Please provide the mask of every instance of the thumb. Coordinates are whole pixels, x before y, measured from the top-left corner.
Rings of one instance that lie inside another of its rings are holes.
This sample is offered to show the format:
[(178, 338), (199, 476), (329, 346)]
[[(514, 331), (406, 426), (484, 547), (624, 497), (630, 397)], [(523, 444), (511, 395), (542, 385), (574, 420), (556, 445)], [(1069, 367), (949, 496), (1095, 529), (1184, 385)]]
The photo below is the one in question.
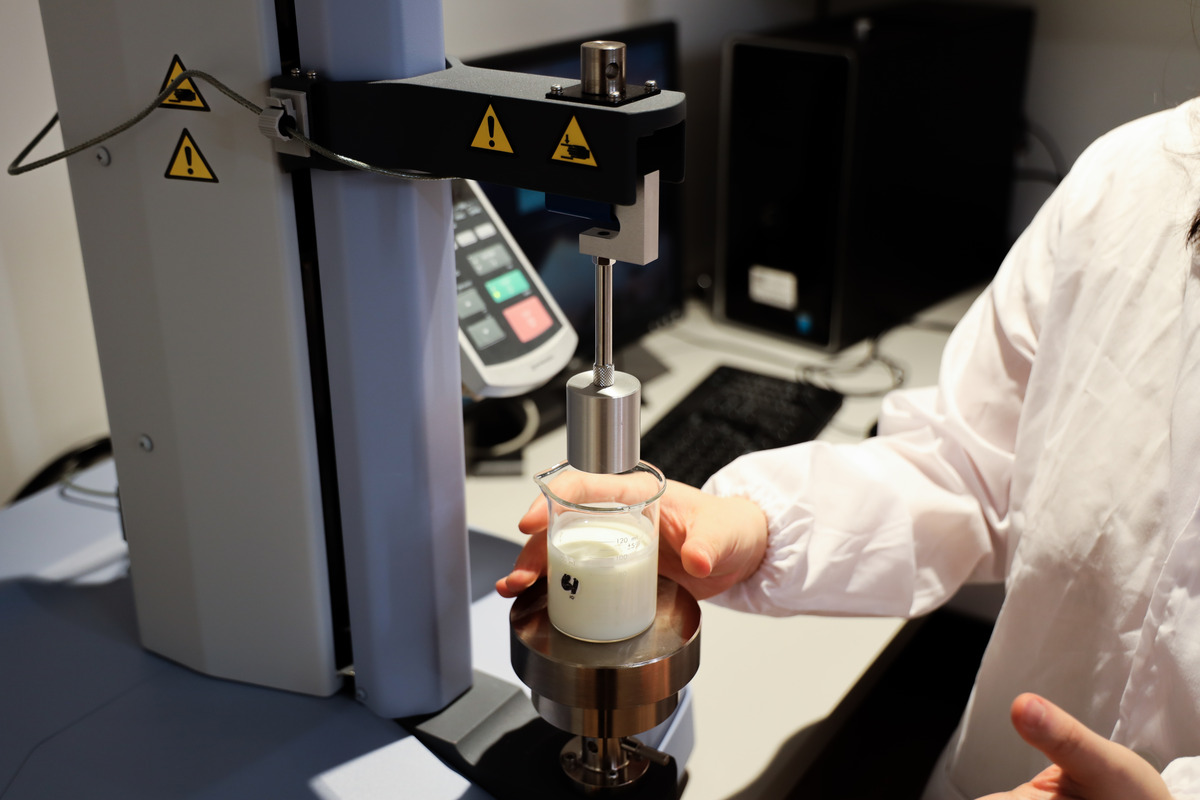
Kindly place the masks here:
[(704, 496), (704, 505), (695, 516), (694, 522), (680, 548), (680, 554), (684, 569), (696, 578), (726, 577), (742, 580), (754, 571), (761, 562), (765, 548), (765, 517), (757, 505), (743, 498), (720, 498)]
[(1012, 705), (1011, 714), (1014, 727), (1025, 741), (1039, 750), (1061, 769), (1061, 784), (1065, 794), (1096, 800), (1143, 798), (1147, 800), (1162, 798), (1168, 800), (1171, 796), (1157, 771), (1147, 762), (1132, 751), (1095, 733), (1062, 709), (1037, 695), (1026, 693), (1018, 697)]
[(693, 577), (706, 578), (712, 575), (714, 566), (718, 563), (718, 556), (715, 544), (696, 534), (694, 534), (684, 541), (680, 551), (681, 562), (686, 572)]

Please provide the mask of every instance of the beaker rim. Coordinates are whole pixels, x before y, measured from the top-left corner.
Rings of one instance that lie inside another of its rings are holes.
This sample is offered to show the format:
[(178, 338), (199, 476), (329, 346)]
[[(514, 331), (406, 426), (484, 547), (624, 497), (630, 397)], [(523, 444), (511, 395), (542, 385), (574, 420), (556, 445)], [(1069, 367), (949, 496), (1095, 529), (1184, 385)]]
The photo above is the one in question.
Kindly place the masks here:
[(639, 461), (633, 468), (622, 473), (612, 473), (613, 477), (639, 472), (648, 474), (657, 481), (657, 489), (651, 496), (636, 502), (612, 506), (602, 506), (591, 503), (581, 503), (565, 499), (551, 489), (549, 483), (550, 479), (569, 468), (583, 474), (593, 474), (574, 468), (568, 461), (564, 461), (534, 476), (535, 481), (547, 499), (567, 509), (592, 514), (622, 514), (651, 505), (660, 499), (666, 488), (666, 479), (661, 471), (647, 462)]

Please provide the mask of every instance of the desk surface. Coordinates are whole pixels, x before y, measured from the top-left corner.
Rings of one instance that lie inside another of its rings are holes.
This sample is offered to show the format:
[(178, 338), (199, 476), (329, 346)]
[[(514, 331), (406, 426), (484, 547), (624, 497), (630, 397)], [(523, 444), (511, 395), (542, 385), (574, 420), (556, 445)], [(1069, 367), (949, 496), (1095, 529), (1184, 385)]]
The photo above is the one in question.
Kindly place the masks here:
[[(827, 716), (901, 627), (902, 620), (811, 617), (769, 618), (736, 612), (704, 602), (701, 667), (693, 683), (697, 743), (688, 764), (690, 778), (683, 800), (748, 800), (780, 797), (794, 779), (795, 755), (803, 745), (810, 726)], [(714, 322), (702, 307), (693, 306), (679, 323), (644, 338), (643, 346), (670, 368), (668, 372), (643, 384), (643, 428), (648, 428), (716, 366), (730, 364), (786, 377), (794, 376), (798, 365), (829, 363), (829, 356), (815, 350)], [(538, 439), (526, 448), (521, 476), (469, 478), (467, 504), (469, 525), (515, 541), (524, 540), (515, 524), (538, 495), (532, 479), (534, 473), (566, 458), (565, 432), (561, 429)], [(942, 327), (959, 319), (978, 292), (973, 290), (934, 307), (920, 316), (921, 325), (899, 327), (880, 338), (879, 352), (897, 361), (905, 369), (907, 387), (934, 384), (947, 333)], [(822, 440), (848, 442), (860, 440), (876, 419), (881, 399), (848, 397), (838, 415), (820, 436)], [(862, 390), (888, 385), (889, 377), (882, 368), (857, 377), (851, 388)], [(853, 364), (867, 354), (867, 345), (859, 344), (838, 355), (837, 363)]]
[[(793, 783), (796, 760), (812, 725), (827, 716), (898, 631), (901, 620), (800, 617), (780, 619), (741, 614), (704, 603), (701, 669), (691, 685), (696, 742), (687, 766), (690, 778), (683, 800), (778, 798)], [(644, 347), (670, 369), (644, 384), (643, 425), (651, 426), (711, 370), (722, 362), (783, 376), (793, 376), (798, 365), (828, 363), (823, 353), (714, 323), (700, 307), (692, 307), (679, 323), (645, 338)], [(99, 570), (122, 570), (117, 517), (107, 500), (85, 494), (75, 499), (80, 506), (57, 521), (59, 535), (39, 538), (43, 546), (37, 553), (7, 554), (0, 562), (0, 575), (35, 575), (52, 582)], [(520, 476), (470, 478), (466, 489), (469, 525), (517, 543), (523, 540), (514, 525), (537, 495), (531, 475), (565, 456), (565, 434), (561, 429), (535, 441), (526, 450)], [(912, 325), (894, 330), (881, 340), (879, 351), (903, 364), (910, 387), (934, 382), (946, 332)], [(836, 441), (857, 441), (877, 418), (879, 398), (850, 398), (820, 438)], [(968, 293), (929, 311), (922, 319), (936, 324), (956, 321), (975, 293)], [(5, 524), (18, 528), (31, 521), (20, 518), (35, 511), (34, 505), (20, 505), (5, 511)], [(497, 632), (483, 629), (503, 626), (473, 615), (473, 636)], [(68, 515), (87, 511), (102, 522), (75, 525)], [(851, 364), (868, 352), (863, 344), (838, 356)], [(866, 385), (885, 386), (888, 377), (883, 371), (860, 378)], [(378, 751), (399, 758), (405, 742)], [(331, 782), (342, 773), (335, 769), (328, 772)], [(45, 521), (37, 521), (38, 530), (45, 533)]]

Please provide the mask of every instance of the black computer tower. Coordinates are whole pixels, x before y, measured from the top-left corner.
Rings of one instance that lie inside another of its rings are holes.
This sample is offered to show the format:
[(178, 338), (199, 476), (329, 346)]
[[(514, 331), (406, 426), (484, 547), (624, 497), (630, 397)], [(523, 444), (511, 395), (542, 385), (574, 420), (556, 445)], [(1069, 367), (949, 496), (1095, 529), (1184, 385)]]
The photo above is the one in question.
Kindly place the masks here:
[(735, 36), (727, 42), (723, 66), (720, 200), (715, 307), (718, 317), (834, 350), (880, 333), (940, 299), (991, 278), (1009, 245), (1008, 223), (1014, 176), (1014, 158), (1023, 130), (1022, 109), (1033, 24), (1033, 12), (1025, 7), (921, 2), (829, 18), (776, 34)]

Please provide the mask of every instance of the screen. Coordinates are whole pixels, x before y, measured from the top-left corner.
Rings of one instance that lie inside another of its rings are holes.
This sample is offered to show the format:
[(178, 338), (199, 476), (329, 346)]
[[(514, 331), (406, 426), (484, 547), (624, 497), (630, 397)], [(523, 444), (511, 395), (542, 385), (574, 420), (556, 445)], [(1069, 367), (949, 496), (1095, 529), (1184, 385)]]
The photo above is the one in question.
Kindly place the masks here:
[[(592, 225), (587, 221), (547, 211), (543, 193), (480, 182), (489, 199), (579, 335), (578, 355), (589, 367), (593, 360), (595, 272), (590, 256), (579, 254), (578, 234)], [(683, 275), (680, 253), (681, 231), (681, 185), (661, 183), (659, 259), (643, 267), (618, 261), (613, 270), (613, 346), (615, 350), (634, 342), (650, 330), (680, 315), (683, 303)], [(475, 59), (467, 62), (473, 66), (542, 75), (566, 80), (567, 85), (578, 82), (580, 70), (580, 46), (584, 41), (600, 39), (625, 42), (627, 84), (635, 86), (654, 79), (661, 88), (680, 91), (676, 25), (672, 21), (582, 36), (567, 41)]]

